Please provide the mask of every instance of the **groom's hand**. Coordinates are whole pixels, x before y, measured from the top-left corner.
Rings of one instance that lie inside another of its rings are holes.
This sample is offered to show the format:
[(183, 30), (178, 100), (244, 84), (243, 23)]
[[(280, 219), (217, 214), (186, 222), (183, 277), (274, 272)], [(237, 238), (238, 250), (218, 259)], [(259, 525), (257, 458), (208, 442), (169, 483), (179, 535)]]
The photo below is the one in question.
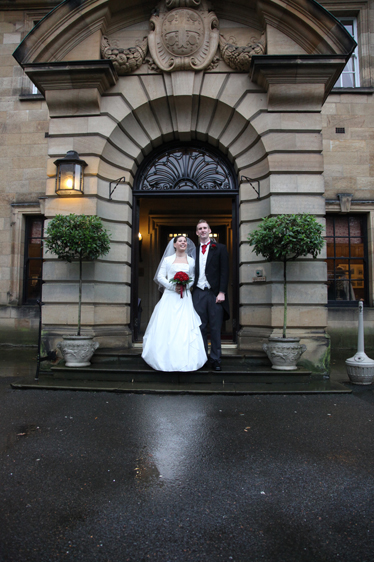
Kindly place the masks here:
[(216, 304), (221, 303), (225, 301), (225, 293), (221, 292), (219, 292), (216, 298)]

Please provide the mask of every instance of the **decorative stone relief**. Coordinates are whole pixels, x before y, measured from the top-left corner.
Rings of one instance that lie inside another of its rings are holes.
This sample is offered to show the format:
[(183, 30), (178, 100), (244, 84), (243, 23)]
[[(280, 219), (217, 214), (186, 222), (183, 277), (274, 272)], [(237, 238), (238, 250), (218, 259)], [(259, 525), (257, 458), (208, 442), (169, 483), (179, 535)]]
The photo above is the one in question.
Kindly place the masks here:
[(183, 190), (188, 191), (192, 190), (207, 191), (235, 190), (235, 185), (229, 172), (217, 156), (209, 153), (201, 148), (186, 148), (184, 149), (170, 149), (160, 156), (156, 161), (151, 163), (144, 171), (141, 178), (139, 189), (143, 191), (179, 191)]
[(221, 55), (224, 61), (230, 68), (243, 72), (249, 72), (251, 61), (253, 55), (261, 55), (265, 53), (266, 41), (265, 33), (263, 33), (260, 39), (252, 38), (250, 43), (242, 47), (236, 45), (236, 41), (234, 37), (230, 37), (228, 42), (223, 35), (220, 35), (220, 40), (219, 42)]
[(123, 48), (119, 47), (115, 44), (111, 45), (107, 37), (103, 36), (101, 43), (101, 50), (102, 58), (112, 60), (114, 66), (119, 76), (131, 73), (142, 65), (146, 56), (148, 48), (147, 44), (148, 42), (147, 37), (144, 37), (142, 41), (137, 46), (129, 48)]
[(170, 72), (181, 70), (194, 70), (199, 71), (207, 68), (212, 62), (217, 50), (219, 42), (218, 19), (215, 14), (202, 6), (202, 2), (195, 0), (166, 0), (166, 8), (174, 8), (169, 11), (161, 8), (154, 13), (150, 21), (151, 30), (148, 37), (149, 49), (154, 62), (163, 72)]

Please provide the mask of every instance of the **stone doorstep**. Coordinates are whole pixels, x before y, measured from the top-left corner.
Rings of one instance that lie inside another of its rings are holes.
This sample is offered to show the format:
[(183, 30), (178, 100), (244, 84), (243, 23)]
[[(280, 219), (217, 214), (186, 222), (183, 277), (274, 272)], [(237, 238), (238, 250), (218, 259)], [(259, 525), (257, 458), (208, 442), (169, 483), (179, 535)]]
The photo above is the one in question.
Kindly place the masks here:
[(64, 379), (58, 380), (49, 375), (41, 374), (39, 381), (29, 379), (11, 384), (12, 388), (22, 390), (57, 390), (105, 392), (140, 394), (210, 394), (233, 395), (262, 394), (309, 394), (332, 393), (336, 394), (350, 393), (353, 391), (342, 384), (324, 380), (312, 381), (305, 383), (298, 383), (294, 385), (290, 383), (234, 383), (224, 384), (220, 383), (180, 384), (150, 382), (140, 383), (105, 381), (68, 380)]

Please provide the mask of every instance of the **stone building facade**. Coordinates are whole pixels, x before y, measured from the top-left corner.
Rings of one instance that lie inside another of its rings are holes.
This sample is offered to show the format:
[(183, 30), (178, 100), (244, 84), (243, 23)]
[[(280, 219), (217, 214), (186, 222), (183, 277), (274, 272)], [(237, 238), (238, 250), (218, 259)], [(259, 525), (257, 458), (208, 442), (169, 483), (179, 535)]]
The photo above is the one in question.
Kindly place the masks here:
[[(365, 298), (369, 316), (374, 293), (372, 228), (374, 205), (373, 167), (374, 149), (373, 63), (374, 1), (326, 1), (322, 6), (312, 0), (213, 1), (197, 0), (130, 1), (104, 0), (53, 2), (49, 0), (0, 0), (0, 147), (0, 234), (1, 238), (0, 323), (2, 341), (27, 342), (38, 318), (35, 300), (43, 276), (43, 332), (46, 345), (53, 348), (61, 335), (71, 332), (77, 318), (77, 268), (41, 251), (41, 224), (59, 213), (94, 214), (101, 217), (112, 238), (110, 254), (84, 267), (82, 327), (94, 335), (104, 349), (115, 351), (130, 347), (143, 330), (158, 296), (151, 278), (170, 234), (184, 231), (192, 236), (197, 219), (205, 218), (230, 251), (232, 270), (230, 292), (233, 314), (224, 331), (241, 349), (258, 351), (269, 334), (280, 332), (282, 321), (282, 264), (265, 262), (252, 253), (246, 238), (264, 216), (304, 212), (313, 213), (326, 227), (327, 249), (317, 260), (299, 259), (289, 267), (289, 335), (299, 335), (308, 348), (304, 358), (318, 371), (325, 371), (331, 335), (338, 346), (345, 329), (353, 328), (356, 299)], [(56, 162), (70, 151), (76, 151), (85, 162), (83, 195), (62, 196), (56, 193)], [(256, 283), (257, 274), (266, 279)]]

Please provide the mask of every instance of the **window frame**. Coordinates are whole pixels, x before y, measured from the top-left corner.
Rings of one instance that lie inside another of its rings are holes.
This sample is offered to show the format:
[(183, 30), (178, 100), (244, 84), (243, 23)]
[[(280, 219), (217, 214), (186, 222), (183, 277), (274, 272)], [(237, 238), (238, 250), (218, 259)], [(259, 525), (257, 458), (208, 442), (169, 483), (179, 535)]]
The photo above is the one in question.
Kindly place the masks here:
[[(348, 23), (352, 24), (353, 32), (352, 38), (356, 41), (357, 45), (350, 58), (334, 86), (334, 88), (360, 88), (360, 69), (358, 49), (358, 18), (355, 16), (341, 16), (336, 18), (346, 27), (344, 23)], [(343, 83), (343, 76), (346, 74), (353, 74), (354, 82), (354, 86), (345, 86)], [(353, 71), (346, 71), (348, 65), (352, 60)]]
[[(359, 218), (362, 226), (362, 234), (364, 249), (364, 257), (352, 258), (350, 249), (351, 245), (349, 241), (349, 257), (336, 256), (336, 237), (334, 234), (334, 257), (329, 257), (326, 255), (326, 266), (331, 259), (335, 262), (338, 260), (348, 262), (350, 271), (352, 262), (362, 260), (364, 272), (363, 274), (364, 284), (364, 303), (366, 306), (370, 306), (370, 280), (369, 257), (369, 251), (368, 253), (369, 242), (368, 215), (363, 213), (350, 213), (346, 214), (336, 213), (326, 213), (326, 234), (325, 238), (326, 242), (326, 252), (327, 254), (327, 239), (332, 237), (327, 235), (327, 223), (328, 219), (332, 219), (335, 221), (336, 218), (345, 216), (348, 220), (348, 229), (349, 227), (349, 218)], [(328, 307), (341, 307), (348, 308), (357, 307), (358, 300), (338, 300), (328, 299), (327, 304)], [(351, 236), (348, 231), (348, 239), (353, 238), (357, 238), (357, 236)], [(335, 266), (333, 271), (336, 271)]]
[[(41, 300), (42, 290), (43, 268), (43, 262), (44, 258), (43, 253), (44, 221), (44, 216), (39, 214), (40, 215), (29, 215), (25, 217), (25, 231), (24, 254), (23, 258), (24, 262), (23, 277), (22, 304), (29, 305), (37, 304), (37, 299)], [(35, 298), (30, 298), (27, 296), (28, 292), (28, 282), (31, 278), (29, 275), (29, 266), (31, 261), (41, 261), (41, 266), (40, 270), (41, 274), (38, 278), (40, 282), (40, 296)], [(32, 240), (31, 233), (33, 220), (37, 220), (42, 222), (40, 241), (41, 239), (40, 248), (40, 257), (30, 257), (28, 253), (28, 248), (31, 238)]]

